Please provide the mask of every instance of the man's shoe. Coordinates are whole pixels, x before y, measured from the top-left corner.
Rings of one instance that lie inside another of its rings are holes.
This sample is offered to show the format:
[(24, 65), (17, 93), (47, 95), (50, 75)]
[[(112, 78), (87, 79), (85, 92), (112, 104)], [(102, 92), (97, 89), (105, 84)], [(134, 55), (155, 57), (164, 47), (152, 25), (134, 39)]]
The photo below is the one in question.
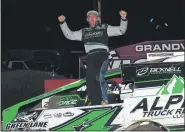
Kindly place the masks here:
[(101, 103), (101, 105), (108, 105), (110, 103), (106, 100), (103, 100)]

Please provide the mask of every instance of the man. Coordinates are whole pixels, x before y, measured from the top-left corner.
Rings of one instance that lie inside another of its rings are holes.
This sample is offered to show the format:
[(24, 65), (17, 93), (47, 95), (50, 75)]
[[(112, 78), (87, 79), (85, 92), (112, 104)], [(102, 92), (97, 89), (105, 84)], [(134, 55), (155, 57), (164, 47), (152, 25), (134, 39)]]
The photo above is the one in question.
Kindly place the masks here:
[(87, 22), (89, 23), (89, 27), (84, 28), (78, 31), (71, 31), (68, 27), (66, 21), (65, 16), (62, 15), (58, 17), (59, 23), (60, 21), (60, 26), (64, 35), (67, 39), (79, 41), (83, 41), (84, 42), (85, 50), (87, 54), (87, 64), (86, 81), (88, 97), (91, 101), (92, 106), (93, 105), (99, 105), (101, 101), (102, 106), (108, 104), (107, 86), (106, 82), (104, 78), (104, 75), (107, 70), (108, 66), (108, 50), (109, 52), (108, 43), (108, 39), (109, 37), (122, 35), (126, 32), (127, 26), (127, 17), (126, 19), (127, 13), (122, 10), (118, 13), (120, 13), (121, 19), (120, 26), (113, 26), (106, 24), (101, 24), (99, 23), (100, 17), (97, 11), (89, 11), (87, 14)]

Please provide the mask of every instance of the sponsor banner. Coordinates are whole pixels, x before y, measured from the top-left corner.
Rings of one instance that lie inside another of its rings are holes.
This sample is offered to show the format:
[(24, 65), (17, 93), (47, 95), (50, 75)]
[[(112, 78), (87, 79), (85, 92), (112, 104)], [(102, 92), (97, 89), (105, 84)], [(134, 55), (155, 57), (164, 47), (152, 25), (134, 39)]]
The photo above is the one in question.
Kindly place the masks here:
[[(13, 122), (7, 124), (5, 128), (6, 130), (11, 131), (22, 131), (45, 130), (45, 131), (62, 124), (74, 118), (83, 113), (84, 113), (84, 111), (79, 109), (69, 108), (65, 108), (67, 109), (55, 109), (39, 111), (39, 114), (37, 111), (35, 112), (25, 114), (21, 113), (15, 118)], [(22, 118), (21, 120), (17, 120), (18, 118)]]
[[(41, 106), (43, 107), (41, 108), (50, 108), (48, 107), (57, 108), (63, 108), (76, 107), (83, 106), (85, 101), (86, 100), (82, 98), (77, 94), (69, 93), (71, 94), (63, 95), (57, 95), (47, 98), (46, 98), (42, 100), (42, 104), (46, 104)], [(51, 116), (46, 116), (46, 118), (49, 117)]]
[[(162, 52), (184, 52), (184, 40), (166, 40), (162, 41), (148, 41), (134, 44), (126, 46), (121, 47), (110, 51), (109, 60), (109, 65), (108, 69), (114, 69), (119, 68), (121, 64), (131, 64), (135, 63), (135, 64), (148, 61), (147, 60), (147, 53)], [(80, 65), (79, 72), (79, 78), (83, 78), (85, 77), (86, 61), (86, 56), (83, 56), (79, 58), (79, 67)]]
[(67, 111), (69, 112), (62, 113), (58, 112), (57, 114), (57, 112), (53, 114), (49, 113), (51, 112), (47, 113), (44, 113), (43, 116), (44, 119), (55, 118), (61, 118), (66, 117), (70, 117), (74, 116), (74, 113)]
[(69, 107), (73, 106), (73, 107), (78, 105), (78, 102), (82, 99), (77, 95), (67, 95), (65, 96), (61, 96), (59, 101), (58, 101), (56, 105), (59, 107)]
[[(123, 65), (121, 66), (122, 74), (121, 74), (123, 82), (127, 81), (144, 82), (146, 83), (137, 83), (135, 87), (136, 88), (141, 88), (150, 86), (151, 87), (162, 85), (167, 81), (174, 75), (184, 77), (184, 63), (182, 62), (175, 63), (169, 62), (167, 63), (162, 63), (144, 64), (137, 64)], [(161, 81), (156, 81), (159, 80)]]
[(148, 98), (143, 98), (131, 109), (130, 113), (133, 114), (137, 113), (137, 112), (141, 113), (142, 120), (143, 119), (147, 118), (145, 119), (151, 118), (149, 119), (156, 118), (164, 118), (164, 119), (168, 117), (169, 118), (168, 120), (178, 119), (181, 118), (181, 120), (177, 120), (175, 121), (180, 121), (184, 119), (184, 115), (185, 111), (184, 106), (184, 98), (183, 94), (181, 95), (177, 95), (163, 96), (159, 96)]
[(150, 61), (164, 58), (168, 58), (177, 56), (182, 55), (184, 55), (184, 52), (159, 52), (155, 53), (147, 53), (147, 61)]
[(140, 43), (138, 43), (134, 45), (133, 45), (136, 53), (137, 52), (145, 52), (143, 53), (150, 52), (165, 52), (163, 51), (168, 52), (166, 51), (171, 52), (175, 52), (184, 51), (185, 47), (184, 49), (184, 40), (165, 40), (163, 41), (148, 41)]
[(17, 114), (17, 115), (12, 122), (7, 124), (5, 128), (6, 130), (10, 131), (14, 130), (12, 131), (24, 131), (39, 130), (46, 130), (47, 125), (48, 127), (48, 122), (42, 121), (38, 121), (39, 116), (40, 116), (42, 112), (41, 110), (39, 111), (23, 112)]
[[(126, 65), (122, 65), (121, 70), (122, 68), (122, 74), (123, 80), (125, 80), (124, 78), (129, 78), (129, 77), (133, 78), (140, 77), (145, 77), (147, 76), (147, 80), (151, 80), (148, 77), (149, 76), (153, 77), (153, 79), (156, 75), (158, 77), (155, 79), (159, 79), (159, 77), (163, 78), (165, 77), (166, 79), (169, 75), (169, 77), (174, 74), (184, 76), (184, 64), (183, 62), (175, 63), (170, 62), (168, 63), (162, 63), (146, 64), (138, 64)], [(129, 74), (132, 73), (132, 75)]]
[(68, 121), (73, 120), (71, 119), (75, 118), (84, 113), (84, 111), (76, 108), (75, 107), (73, 108), (57, 109), (52, 109), (44, 110), (42, 114), (38, 120), (38, 121), (43, 122), (48, 122), (47, 129), (48, 129), (59, 126), (67, 122)]
[(16, 123), (11, 123), (7, 124), (6, 129), (7, 130), (9, 131), (12, 130), (10, 131), (15, 130), (13, 131), (21, 130), (25, 131), (32, 130), (45, 130), (46, 126), (47, 128), (48, 122), (18, 122)]
[(154, 66), (150, 65), (144, 67), (142, 66), (138, 67), (140, 66), (136, 67), (136, 76), (147, 76), (151, 75), (164, 74), (162, 75), (167, 74), (181, 74), (182, 70), (181, 66), (178, 64), (166, 65), (168, 64), (162, 64), (158, 65), (155, 66), (154, 64)]

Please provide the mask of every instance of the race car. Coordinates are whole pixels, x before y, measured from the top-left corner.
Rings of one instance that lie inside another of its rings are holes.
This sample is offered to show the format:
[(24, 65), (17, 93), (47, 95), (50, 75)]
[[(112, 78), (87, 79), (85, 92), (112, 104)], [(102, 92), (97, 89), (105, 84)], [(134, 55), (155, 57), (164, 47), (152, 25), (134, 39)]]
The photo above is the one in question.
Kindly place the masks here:
[[(162, 63), (160, 61), (156, 63), (150, 62), (139, 64), (135, 64), (121, 65), (119, 71), (109, 71), (105, 77), (109, 85), (108, 89), (108, 93), (110, 104), (105, 106), (101, 105), (91, 105), (86, 92), (85, 79), (80, 80), (58, 88), (49, 92), (19, 103), (13, 106), (8, 108), (3, 111), (3, 129), (8, 131), (21, 130), (26, 130), (67, 131), (113, 131), (146, 130), (159, 130), (163, 131), (178, 130), (185, 130), (184, 125), (184, 62), (169, 62)], [(117, 83), (111, 79), (116, 77), (120, 77), (122, 81), (121, 83)]]

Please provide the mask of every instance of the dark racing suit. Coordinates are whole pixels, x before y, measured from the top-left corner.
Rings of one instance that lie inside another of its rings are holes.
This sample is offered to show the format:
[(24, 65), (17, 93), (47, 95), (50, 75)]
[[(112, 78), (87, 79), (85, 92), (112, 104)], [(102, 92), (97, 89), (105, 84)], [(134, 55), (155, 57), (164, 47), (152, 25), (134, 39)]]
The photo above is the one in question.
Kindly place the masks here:
[(108, 39), (109, 37), (122, 35), (126, 32), (127, 26), (127, 19), (123, 18), (121, 18), (120, 26), (113, 26), (106, 24), (98, 24), (94, 27), (90, 27), (84, 28), (78, 31), (71, 31), (68, 27), (66, 22), (61, 23), (60, 26), (63, 32), (64, 36), (68, 39), (73, 40), (82, 41), (84, 42), (85, 50), (87, 54), (87, 67), (86, 80), (88, 97), (93, 105), (97, 105), (100, 104), (101, 100), (108, 100), (107, 91), (107, 86), (106, 82), (104, 78), (104, 75), (107, 70), (108, 66), (108, 61), (107, 63), (108, 57), (108, 50), (109, 52), (108, 43)]

